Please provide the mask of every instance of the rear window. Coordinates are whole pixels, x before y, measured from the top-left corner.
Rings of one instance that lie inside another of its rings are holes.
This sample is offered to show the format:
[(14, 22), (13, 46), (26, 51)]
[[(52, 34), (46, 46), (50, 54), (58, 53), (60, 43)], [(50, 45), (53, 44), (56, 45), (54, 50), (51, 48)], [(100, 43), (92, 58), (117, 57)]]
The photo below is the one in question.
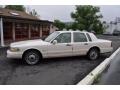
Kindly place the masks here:
[(88, 33), (86, 34), (89, 40), (89, 41), (93, 41), (92, 40), (89, 34)]

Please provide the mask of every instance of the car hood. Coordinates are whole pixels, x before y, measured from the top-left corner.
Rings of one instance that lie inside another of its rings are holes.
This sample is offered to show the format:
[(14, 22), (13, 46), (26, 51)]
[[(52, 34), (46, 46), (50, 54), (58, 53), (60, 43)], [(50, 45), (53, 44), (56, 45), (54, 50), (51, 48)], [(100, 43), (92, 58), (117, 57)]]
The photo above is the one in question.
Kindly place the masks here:
[(11, 43), (10, 47), (11, 46), (15, 47), (24, 46), (33, 46), (40, 45), (38, 46), (43, 45), (47, 45), (49, 43), (47, 42), (46, 42), (40, 39), (36, 39), (38, 40), (30, 40), (22, 41)]

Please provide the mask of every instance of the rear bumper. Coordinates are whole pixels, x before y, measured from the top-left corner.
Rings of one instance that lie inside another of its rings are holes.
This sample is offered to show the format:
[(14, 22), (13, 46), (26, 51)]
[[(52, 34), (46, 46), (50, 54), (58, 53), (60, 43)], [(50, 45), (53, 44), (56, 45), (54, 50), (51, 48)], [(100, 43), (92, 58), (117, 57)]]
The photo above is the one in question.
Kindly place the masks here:
[(22, 57), (22, 53), (20, 52), (12, 52), (9, 50), (7, 50), (7, 58), (14, 58), (18, 59), (16, 58), (21, 59)]
[(113, 47), (109, 47), (111, 48), (107, 48), (101, 49), (101, 53), (111, 53), (113, 51)]

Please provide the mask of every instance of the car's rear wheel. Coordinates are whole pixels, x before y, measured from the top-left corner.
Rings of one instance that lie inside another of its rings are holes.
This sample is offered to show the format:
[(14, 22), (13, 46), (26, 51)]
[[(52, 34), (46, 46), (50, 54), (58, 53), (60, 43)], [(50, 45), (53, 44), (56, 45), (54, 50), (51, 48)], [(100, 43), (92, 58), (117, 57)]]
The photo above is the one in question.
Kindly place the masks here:
[(100, 52), (97, 48), (94, 48), (90, 49), (90, 50), (87, 55), (90, 60), (95, 60), (99, 57), (100, 53)]
[(32, 65), (34, 65), (38, 63), (40, 61), (41, 57), (39, 53), (39, 52), (32, 50), (30, 52), (30, 50), (26, 52), (25, 53), (23, 57), (23, 59), (27, 64)]

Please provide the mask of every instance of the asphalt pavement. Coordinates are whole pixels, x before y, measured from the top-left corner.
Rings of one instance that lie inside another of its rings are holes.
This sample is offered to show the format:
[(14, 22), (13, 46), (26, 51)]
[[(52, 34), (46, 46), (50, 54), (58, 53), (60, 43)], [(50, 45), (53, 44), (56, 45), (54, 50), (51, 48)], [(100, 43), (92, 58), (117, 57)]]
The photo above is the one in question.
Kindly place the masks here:
[[(108, 57), (110, 55), (101, 55), (101, 56), (98, 60), (92, 61), (89, 60), (85, 57), (87, 56), (71, 57), (61, 58), (47, 59), (43, 59), (45, 60), (41, 63), (37, 65), (31, 66), (27, 65), (19, 59), (17, 60), (18, 59), (11, 60), (13, 59), (7, 59), (6, 56), (6, 48), (2, 49), (0, 49), (0, 84), (3, 85), (73, 85), (77, 83), (81, 80), (92, 70)], [(97, 36), (100, 38), (108, 39), (113, 41), (114, 52), (120, 45), (120, 37), (112, 36)]]
[(3, 54), (0, 59), (0, 84), (6, 85), (71, 85), (75, 84), (83, 78), (92, 70), (100, 63), (104, 60), (105, 57), (103, 57), (96, 61), (90, 61), (83, 56), (81, 57), (71, 57), (65, 58), (47, 59), (43, 59), (45, 60), (41, 63), (37, 65), (31, 66), (27, 65), (23, 62), (20, 60), (13, 60), (7, 59)]

